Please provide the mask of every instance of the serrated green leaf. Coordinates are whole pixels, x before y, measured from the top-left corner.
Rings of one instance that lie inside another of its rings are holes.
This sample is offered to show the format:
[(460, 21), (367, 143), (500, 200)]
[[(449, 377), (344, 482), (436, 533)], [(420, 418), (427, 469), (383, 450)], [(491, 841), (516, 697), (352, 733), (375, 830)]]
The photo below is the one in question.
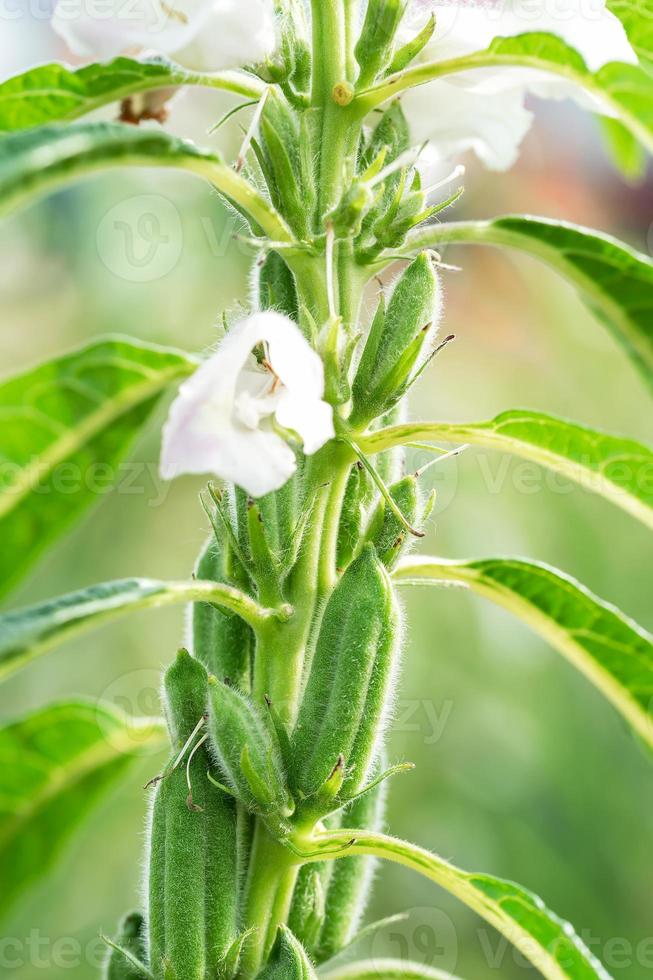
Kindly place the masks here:
[(49, 871), (69, 838), (96, 803), (121, 776), (141, 750), (165, 745), (165, 726), (160, 719), (130, 720), (109, 706), (100, 703), (75, 701), (47, 706), (0, 730), (0, 860), (3, 870), (3, 883), (0, 892), (0, 917), (4, 917), (26, 888)]
[(556, 648), (602, 692), (648, 744), (653, 747), (653, 636), (615, 607), (603, 601), (570, 577), (544, 564), (512, 558), (454, 561), (423, 557), (405, 558), (395, 575), (397, 581), (415, 584), (459, 584), (498, 604), (522, 619)]
[(104, 106), (137, 94), (185, 85), (199, 85), (227, 90), (254, 99), (263, 92), (263, 84), (257, 79), (244, 73), (224, 72), (208, 75), (188, 71), (173, 63), (159, 58), (142, 61), (121, 57), (104, 64), (89, 64), (75, 70), (58, 63), (40, 65), (0, 84), (0, 132), (18, 131), (51, 122), (73, 120)]
[(640, 60), (645, 67), (653, 70), (653, 0), (607, 0), (607, 8), (620, 19), (626, 30), (628, 37)]
[(401, 74), (390, 76), (381, 83), (358, 96), (356, 105), (363, 116), (384, 102), (415, 86), (440, 78), (479, 68), (520, 67), (547, 72), (562, 78), (593, 96), (608, 115), (618, 117), (624, 125), (649, 151), (653, 153), (653, 86), (649, 72), (641, 66), (614, 62), (606, 64), (597, 73), (592, 73), (579, 53), (556, 35), (538, 32), (533, 32), (505, 38), (496, 38), (488, 49), (453, 59), (416, 65)]
[(337, 853), (350, 855), (365, 854), (392, 861), (417, 872), (451, 893), (502, 933), (547, 980), (610, 980), (610, 976), (569, 924), (553, 913), (538, 896), (517, 884), (491, 875), (465, 872), (427, 850), (390, 836), (365, 830), (347, 830), (320, 833), (310, 843), (318, 846), (311, 853), (311, 860), (318, 860), (317, 855), (334, 857)]
[(193, 372), (198, 362), (180, 352), (117, 337), (95, 342), (0, 383), (0, 540), (0, 596), (8, 590), (30, 567), (42, 551), (69, 527), (119, 477), (119, 466), (149, 416), (158, 396), (172, 383)]
[(568, 223), (527, 216), (511, 215), (487, 221), (457, 222), (424, 228), (409, 240), (410, 252), (449, 242), (506, 246), (528, 254), (544, 262), (564, 276), (579, 290), (582, 299), (626, 349), (653, 388), (653, 262), (650, 257), (633, 249), (611, 236)]
[(212, 603), (239, 615), (254, 628), (269, 618), (286, 619), (290, 613), (287, 607), (278, 610), (264, 609), (246, 594), (228, 585), (209, 581), (169, 582), (134, 578), (100, 584), (62, 596), (52, 600), (0, 615), (0, 679), (19, 669), (31, 660), (72, 636), (130, 612), (167, 605), (198, 601)]
[(410, 422), (371, 432), (357, 439), (358, 444), (366, 453), (376, 453), (401, 445), (430, 440), (464, 443), (510, 453), (537, 463), (608, 499), (647, 525), (653, 528), (653, 450), (640, 442), (612, 435), (551, 416), (526, 410), (505, 411), (491, 421), (476, 423), (444, 423)]

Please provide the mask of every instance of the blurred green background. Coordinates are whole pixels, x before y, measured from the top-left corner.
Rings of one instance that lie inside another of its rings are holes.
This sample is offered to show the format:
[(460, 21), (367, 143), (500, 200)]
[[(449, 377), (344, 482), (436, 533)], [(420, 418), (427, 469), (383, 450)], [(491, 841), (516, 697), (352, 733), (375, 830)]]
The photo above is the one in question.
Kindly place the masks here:
[[(436, 850), (465, 868), (494, 872), (533, 888), (561, 915), (571, 920), (616, 977), (633, 980), (653, 974), (653, 770), (651, 760), (612, 710), (561, 658), (510, 617), (461, 592), (426, 590), (405, 596), (409, 628), (391, 742), (392, 761), (414, 760), (417, 772), (398, 778), (391, 790), (388, 822), (393, 831)], [(94, 179), (0, 225), (0, 363), (3, 376), (94, 336), (117, 332), (199, 351), (215, 342), (218, 317), (248, 300), (248, 257), (233, 236), (240, 226), (201, 182), (167, 173), (134, 172)], [(413, 398), (414, 415), (480, 421), (509, 406), (541, 409), (650, 440), (651, 406), (639, 378), (622, 353), (564, 285), (540, 266), (506, 253), (453, 248), (446, 257), (464, 270), (445, 273), (446, 311), (443, 329), (458, 338), (436, 361)], [(440, 497), (425, 550), (451, 557), (517, 554), (545, 560), (569, 572), (647, 626), (653, 627), (651, 550), (644, 531), (628, 516), (578, 488), (549, 482), (539, 470), (476, 450), (429, 472)], [(33, 950), (28, 964), (8, 971), (15, 980), (94, 978), (98, 932), (112, 932), (119, 916), (138, 902), (146, 805), (142, 784), (162, 763), (152, 755), (139, 760), (127, 784), (110, 796), (68, 848), (55, 873), (25, 897), (5, 933)], [(40, 565), (9, 603), (22, 604), (105, 579), (133, 575), (185, 577), (206, 535), (206, 521), (196, 498), (200, 483), (189, 478), (163, 487), (155, 474), (163, 408), (136, 448), (123, 483)], [(465, 198), (454, 217), (483, 217), (514, 210), (567, 218), (613, 232), (645, 251), (653, 212), (653, 182), (629, 189), (611, 170), (592, 122), (564, 104), (540, 110), (540, 125), (528, 137), (519, 166), (509, 175), (491, 175), (470, 167)], [(1, 719), (71, 694), (107, 698), (137, 714), (156, 710), (158, 673), (183, 640), (183, 612), (170, 610), (133, 617), (66, 646), (20, 674), (0, 689)], [(470, 978), (519, 977), (535, 973), (476, 917), (409, 872), (385, 867), (379, 874), (369, 919), (411, 909), (411, 916), (367, 942), (373, 955), (403, 954)], [(0, 72), (43, 58), (50, 42), (42, 24), (21, 35), (19, 24), (0, 59)], [(52, 944), (71, 936), (85, 949), (80, 963), (56, 965)], [(174, 113), (173, 126), (202, 136), (202, 113), (189, 124), (183, 100)], [(212, 120), (222, 113), (221, 99), (202, 97)]]

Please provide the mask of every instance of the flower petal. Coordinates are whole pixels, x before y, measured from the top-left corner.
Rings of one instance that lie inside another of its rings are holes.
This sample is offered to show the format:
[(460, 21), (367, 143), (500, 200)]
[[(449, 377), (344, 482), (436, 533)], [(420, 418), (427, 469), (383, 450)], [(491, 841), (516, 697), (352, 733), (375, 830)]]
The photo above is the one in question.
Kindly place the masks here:
[[(171, 407), (163, 435), (161, 473), (166, 480), (185, 473), (212, 473), (242, 487), (252, 496), (262, 496), (283, 486), (296, 470), (295, 454), (273, 427), (271, 416), (276, 415), (280, 425), (296, 431), (303, 440), (305, 453), (314, 453), (334, 435), (332, 407), (323, 401), (324, 381), (322, 361), (292, 321), (278, 313), (266, 312), (252, 315), (232, 328), (211, 357), (181, 387)], [(266, 344), (270, 363), (267, 369), (257, 367), (251, 351), (262, 342)]]
[(276, 43), (274, 17), (271, 0), (171, 0), (170, 4), (160, 0), (58, 0), (51, 25), (63, 38), (73, 52), (83, 57), (106, 59), (134, 50), (150, 49), (173, 57), (188, 68), (211, 71), (237, 67), (262, 60), (273, 51)]
[(521, 90), (489, 95), (466, 90), (456, 84), (438, 81), (408, 92), (401, 103), (410, 125), (412, 136), (416, 143), (430, 141), (421, 162), (426, 164), (455, 158), (472, 149), (487, 168), (494, 170), (507, 170), (516, 162), (520, 146), (533, 121), (533, 114), (524, 107), (523, 95)]

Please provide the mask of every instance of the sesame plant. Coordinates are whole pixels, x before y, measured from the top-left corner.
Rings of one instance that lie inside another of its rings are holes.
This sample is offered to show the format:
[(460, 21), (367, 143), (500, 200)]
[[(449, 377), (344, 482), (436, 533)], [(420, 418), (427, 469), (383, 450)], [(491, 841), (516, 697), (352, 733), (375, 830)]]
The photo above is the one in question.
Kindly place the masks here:
[[(482, 872), (471, 873), (416, 845), (381, 832), (387, 783), (408, 765), (390, 765), (383, 752), (406, 625), (398, 592), (409, 585), (460, 585), (508, 609), (547, 639), (605, 695), (642, 741), (652, 746), (653, 649), (649, 633), (563, 573), (531, 560), (408, 555), (424, 532), (432, 501), (404, 465), (404, 450), (417, 446), (440, 461), (464, 444), (515, 454), (579, 483), (653, 526), (652, 451), (637, 441), (522, 408), (477, 423), (412, 420), (405, 401), (447, 339), (441, 284), (443, 243), (488, 243), (533, 255), (565, 277), (638, 366), (645, 384), (653, 380), (653, 262), (605, 234), (543, 218), (508, 215), (482, 222), (446, 220), (461, 193), (459, 155), (471, 148), (489, 168), (509, 168), (532, 118), (524, 96), (572, 97), (597, 116), (619, 167), (632, 177), (653, 147), (653, 49), (650, 0), (597, 2), (590, 12), (571, 1), (564, 13), (531, 2), (527, 18), (515, 3), (439, 5), (402, 0), (183, 0), (171, 7), (158, 0), (102, 10), (60, 0), (52, 22), (83, 65), (43, 64), (0, 85), (0, 208), (5, 215), (91, 173), (125, 167), (176, 167), (208, 183), (240, 216), (252, 254), (253, 286), (248, 313), (227, 319), (219, 341), (207, 356), (182, 350), (165, 348), (122, 336), (96, 340), (1, 382), (0, 586), (5, 595), (93, 502), (88, 489), (65, 494), (54, 479), (58, 466), (120, 463), (164, 392), (178, 387), (162, 435), (161, 476), (206, 475), (202, 500), (208, 536), (193, 573), (180, 567), (178, 581), (118, 580), (0, 615), (0, 673), (6, 678), (75, 635), (136, 610), (178, 603), (190, 606), (183, 650), (171, 643), (161, 696), (166, 720), (129, 719), (109, 705), (48, 704), (0, 731), (0, 850), (5, 868), (0, 914), (52, 863), (54, 853), (108, 786), (125, 776), (134, 731), (154, 744), (169, 743), (169, 760), (151, 780), (144, 901), (107, 941), (106, 978), (171, 980), (417, 978), (441, 974), (408, 961), (343, 961), (337, 954), (355, 943), (370, 887), (369, 861), (379, 859), (403, 865), (454, 895), (513, 943), (546, 978), (585, 980), (609, 976), (573, 930), (527, 888)], [(230, 92), (244, 132), (240, 153), (230, 160), (170, 134), (164, 123), (180, 88)]]

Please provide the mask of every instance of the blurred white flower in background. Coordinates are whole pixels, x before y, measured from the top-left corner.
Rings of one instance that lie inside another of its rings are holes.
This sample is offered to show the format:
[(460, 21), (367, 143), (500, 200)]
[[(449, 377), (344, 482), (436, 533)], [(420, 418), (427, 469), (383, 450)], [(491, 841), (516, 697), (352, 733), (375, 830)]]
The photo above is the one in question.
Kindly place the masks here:
[[(243, 488), (254, 498), (281, 488), (295, 472), (297, 458), (277, 427), (297, 433), (307, 455), (313, 454), (334, 436), (333, 409), (324, 400), (324, 371), (321, 359), (291, 320), (275, 311), (255, 314), (235, 325), (220, 344), (216, 352), (184, 383), (171, 407), (163, 435), (161, 474), (165, 480), (183, 474), (213, 474)], [(261, 345), (264, 357), (258, 362), (252, 352)]]
[[(471, 149), (488, 168), (505, 171), (515, 163), (521, 143), (533, 120), (532, 114), (523, 103), (528, 93), (544, 98), (572, 98), (596, 112), (605, 112), (604, 107), (573, 84), (561, 78), (531, 69), (501, 67), (466, 72), (413, 89), (404, 96), (402, 104), (416, 142), (430, 140), (430, 161), (447, 160)], [(605, 0), (483, 0), (449, 3), (432, 0), (414, 0), (405, 26), (413, 35), (433, 12), (437, 18), (435, 34), (420, 56), (420, 61), (442, 61), (485, 50), (495, 38), (534, 32), (554, 33), (581, 54), (590, 70), (595, 71), (608, 62), (638, 63), (620, 21), (605, 7)]]
[(265, 60), (274, 50), (276, 43), (274, 12), (272, 0), (169, 0), (78, 0), (58, 0), (51, 24), (66, 42), (72, 52), (82, 57), (105, 60), (122, 54), (149, 51), (171, 56), (179, 63), (194, 70), (211, 71), (240, 67)]

